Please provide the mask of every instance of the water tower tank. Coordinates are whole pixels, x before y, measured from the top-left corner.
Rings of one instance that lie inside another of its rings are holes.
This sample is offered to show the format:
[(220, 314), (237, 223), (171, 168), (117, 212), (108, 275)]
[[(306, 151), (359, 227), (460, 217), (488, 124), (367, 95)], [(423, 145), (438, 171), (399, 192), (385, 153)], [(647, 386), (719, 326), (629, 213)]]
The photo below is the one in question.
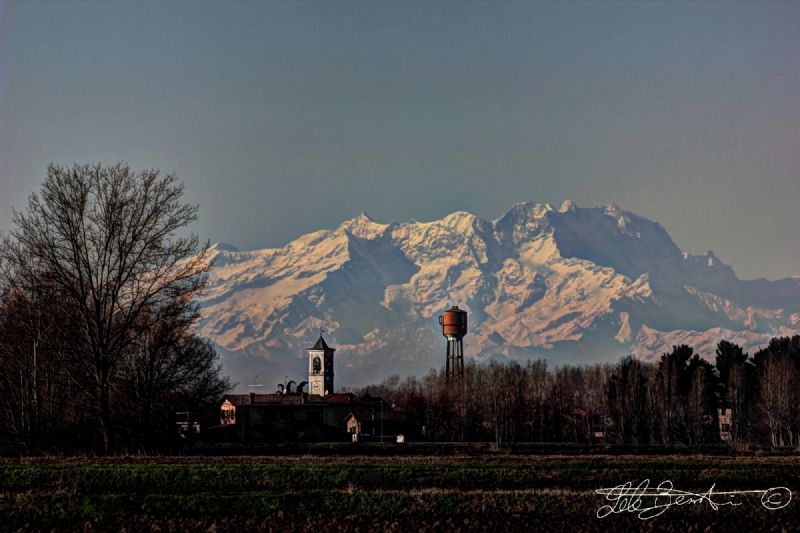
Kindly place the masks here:
[(442, 333), (444, 337), (459, 339), (463, 337), (467, 334), (467, 312), (458, 308), (457, 306), (453, 306), (442, 314), (439, 318), (439, 322), (442, 327)]

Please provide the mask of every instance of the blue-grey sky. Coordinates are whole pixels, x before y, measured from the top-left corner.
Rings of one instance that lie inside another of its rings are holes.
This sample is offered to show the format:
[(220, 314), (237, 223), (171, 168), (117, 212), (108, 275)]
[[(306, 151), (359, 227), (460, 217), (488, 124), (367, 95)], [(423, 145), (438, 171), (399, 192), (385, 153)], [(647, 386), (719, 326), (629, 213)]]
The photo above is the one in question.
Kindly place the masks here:
[(438, 218), (459, 208), (493, 219), (524, 199), (558, 204), (567, 197), (586, 207), (612, 202), (662, 223), (681, 248), (697, 254), (712, 249), (742, 277), (783, 277), (800, 271), (800, 4), (791, 2), (693, 3), (628, 2), (352, 3), (291, 2), (192, 3), (0, 2), (0, 231), (9, 229), (12, 206), (19, 208), (43, 178), (48, 163), (128, 161), (133, 167), (174, 171), (186, 183), (188, 199), (202, 206), (195, 230), (204, 238), (233, 243), (244, 249), (281, 245), (306, 231), (332, 227), (364, 210), (379, 221)]

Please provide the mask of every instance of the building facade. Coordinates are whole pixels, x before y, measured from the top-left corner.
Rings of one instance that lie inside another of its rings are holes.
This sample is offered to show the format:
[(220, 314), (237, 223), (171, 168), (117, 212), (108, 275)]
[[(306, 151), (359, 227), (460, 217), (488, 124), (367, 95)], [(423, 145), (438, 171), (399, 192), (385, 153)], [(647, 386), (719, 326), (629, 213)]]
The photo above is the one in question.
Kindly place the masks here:
[(220, 423), (223, 439), (244, 442), (271, 442), (351, 440), (353, 434), (374, 437), (398, 426), (397, 416), (380, 398), (360, 397), (350, 393), (334, 393), (334, 379), (333, 358), (335, 349), (331, 348), (321, 335), (316, 343), (307, 350), (308, 364), (308, 392), (304, 392), (301, 387), (281, 386), (277, 392), (272, 394), (233, 394), (225, 396), (220, 406)]
[(325, 341), (321, 334), (319, 338), (313, 346), (307, 350), (308, 358), (308, 381), (310, 394), (324, 397), (334, 393), (334, 366), (333, 361), (335, 349), (329, 347)]

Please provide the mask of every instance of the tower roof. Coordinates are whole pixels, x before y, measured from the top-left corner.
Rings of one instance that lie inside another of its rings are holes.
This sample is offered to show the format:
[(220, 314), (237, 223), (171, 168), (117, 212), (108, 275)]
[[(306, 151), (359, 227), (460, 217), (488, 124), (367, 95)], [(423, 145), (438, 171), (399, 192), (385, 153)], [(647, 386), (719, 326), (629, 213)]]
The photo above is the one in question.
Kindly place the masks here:
[(325, 341), (321, 334), (320, 335), (320, 336), (316, 342), (310, 350), (318, 350), (335, 351), (335, 350), (329, 347)]

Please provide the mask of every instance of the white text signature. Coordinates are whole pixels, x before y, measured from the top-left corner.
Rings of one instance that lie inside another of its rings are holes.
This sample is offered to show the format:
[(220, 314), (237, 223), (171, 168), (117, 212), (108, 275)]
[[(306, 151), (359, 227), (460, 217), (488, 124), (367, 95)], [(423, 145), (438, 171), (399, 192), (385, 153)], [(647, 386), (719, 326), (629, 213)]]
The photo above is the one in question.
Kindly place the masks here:
[(612, 514), (629, 513), (636, 513), (640, 519), (645, 520), (659, 516), (672, 506), (678, 506), (698, 504), (706, 504), (716, 511), (722, 506), (742, 506), (741, 498), (747, 495), (760, 496), (760, 505), (769, 510), (777, 510), (785, 507), (791, 502), (792, 492), (786, 487), (775, 487), (764, 490), (724, 491), (716, 491), (714, 484), (706, 492), (696, 493), (675, 489), (671, 481), (663, 481), (651, 489), (649, 478), (636, 485), (630, 482), (610, 488), (597, 489), (596, 493), (602, 495), (609, 503), (600, 507), (597, 512), (597, 518), (603, 518)]

